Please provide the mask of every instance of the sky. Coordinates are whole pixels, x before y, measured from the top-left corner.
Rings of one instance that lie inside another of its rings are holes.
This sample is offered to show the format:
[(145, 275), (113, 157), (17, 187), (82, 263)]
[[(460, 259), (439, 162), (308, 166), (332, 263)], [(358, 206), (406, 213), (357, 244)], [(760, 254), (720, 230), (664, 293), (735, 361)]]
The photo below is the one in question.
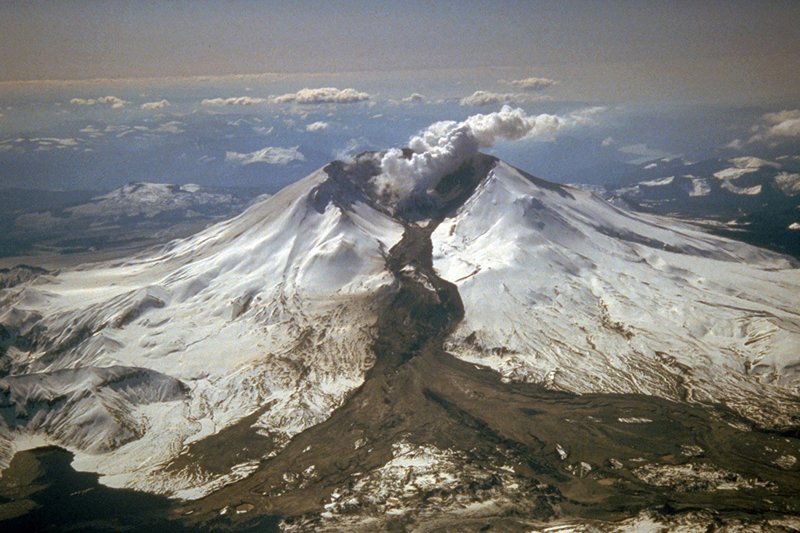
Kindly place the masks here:
[(798, 157), (800, 145), (800, 2), (579, 1), (559, 2), (496, 0), (308, 1), (30, 1), (0, 0), (0, 189), (107, 191), (133, 180), (252, 188), (272, 192), (336, 159), (364, 151), (402, 146), (433, 123), (498, 113), (505, 103), (550, 126), (531, 130), (542, 134), (502, 136), (482, 148), (542, 178), (563, 182), (600, 183), (651, 159), (680, 157), (690, 161), (747, 156)]
[(625, 101), (759, 103), (795, 98), (800, 79), (800, 2), (759, 1), (647, 2), (582, 1), (562, 2), (489, 0), (379, 2), (375, 1), (191, 1), (10, 1), (0, 2), (0, 81), (201, 76), (225, 76), (259, 73), (325, 74), (383, 81), (387, 92), (408, 93), (439, 79), (489, 81), (534, 75), (560, 81), (551, 97), (577, 101)]

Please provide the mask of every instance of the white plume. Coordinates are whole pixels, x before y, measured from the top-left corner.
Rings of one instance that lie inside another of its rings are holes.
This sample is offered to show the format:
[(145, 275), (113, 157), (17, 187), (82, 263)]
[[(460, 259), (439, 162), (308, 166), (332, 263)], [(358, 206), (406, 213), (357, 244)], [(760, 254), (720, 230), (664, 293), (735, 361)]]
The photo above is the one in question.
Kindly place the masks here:
[(381, 192), (387, 194), (397, 203), (417, 191), (424, 191), (431, 187), (443, 176), (452, 172), (477, 153), (479, 149), (492, 147), (498, 139), (512, 140), (535, 137), (551, 137), (562, 129), (589, 122), (591, 117), (603, 108), (591, 108), (564, 116), (545, 114), (530, 116), (521, 108), (513, 108), (506, 105), (498, 112), (473, 115), (461, 122), (449, 121), (436, 122), (409, 140), (409, 147), (413, 153), (407, 158), (400, 149), (392, 149), (386, 152), (381, 161), (381, 174), (375, 178), (375, 182)]

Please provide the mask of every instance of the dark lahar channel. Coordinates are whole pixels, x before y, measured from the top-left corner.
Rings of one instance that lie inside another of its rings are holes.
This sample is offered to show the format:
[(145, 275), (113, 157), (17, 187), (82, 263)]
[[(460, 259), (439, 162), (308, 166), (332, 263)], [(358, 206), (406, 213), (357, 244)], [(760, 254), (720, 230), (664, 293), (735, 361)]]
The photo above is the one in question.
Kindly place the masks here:
[[(800, 456), (800, 442), (796, 437), (760, 431), (721, 406), (699, 406), (638, 395), (589, 394), (578, 396), (523, 383), (505, 383), (491, 370), (456, 359), (443, 350), (443, 341), (465, 315), (456, 286), (438, 277), (432, 267), (430, 234), (448, 212), (440, 209), (425, 222), (407, 222), (403, 239), (391, 249), (386, 263), (398, 282), (395, 297), (378, 318), (378, 336), (374, 346), (376, 361), (363, 384), (328, 420), (297, 435), (278, 455), (263, 461), (255, 473), (200, 500), (188, 503), (183, 510), (196, 525), (220, 524), (220, 512), (229, 528), (252, 527), (264, 515), (282, 516), (284, 526), (301, 530), (408, 530), (477, 531), (481, 530), (526, 531), (542, 523), (584, 522), (603, 529), (646, 510), (666, 521), (686, 517), (714, 526), (728, 524), (768, 525), (767, 520), (790, 520), (800, 512), (800, 472), (794, 458)], [(451, 179), (452, 189), (440, 192), (451, 199), (468, 196), (479, 182)]]

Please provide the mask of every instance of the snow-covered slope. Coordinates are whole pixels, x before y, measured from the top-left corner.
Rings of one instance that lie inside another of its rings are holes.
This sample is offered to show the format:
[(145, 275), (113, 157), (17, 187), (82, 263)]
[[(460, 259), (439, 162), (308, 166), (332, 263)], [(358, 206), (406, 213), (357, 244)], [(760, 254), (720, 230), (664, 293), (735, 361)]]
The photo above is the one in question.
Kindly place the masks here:
[[(393, 278), (385, 271), (384, 254), (402, 235), (402, 227), (357, 197), (352, 190), (333, 187), (323, 169), (226, 222), (217, 224), (193, 237), (125, 262), (93, 265), (14, 287), (0, 293), (0, 319), (5, 339), (8, 374), (0, 383), (0, 390), (17, 411), (4, 413), (6, 441), (0, 449), (0, 463), (6, 463), (25, 436), (34, 435), (77, 452), (76, 467), (104, 473), (106, 484), (133, 486), (191, 496), (204, 492), (196, 487), (211, 480), (197, 474), (155, 474), (188, 444), (216, 432), (263, 408), (255, 427), (279, 444), (290, 436), (326, 418), (348, 391), (359, 385), (372, 361), (371, 343), (377, 307)], [(104, 375), (112, 366), (125, 375), (138, 376), (122, 395), (114, 391), (120, 381)], [(157, 386), (140, 369), (145, 369), (169, 385)], [(83, 377), (67, 386), (66, 371)], [(74, 438), (65, 427), (81, 428), (81, 438)], [(38, 405), (36, 413), (23, 412), (26, 405)], [(92, 388), (80, 384), (91, 376)]]
[[(432, 231), (433, 263), (440, 276), (457, 284), (466, 316), (447, 340), (447, 348), (459, 358), (493, 368), (510, 380), (532, 381), (576, 392), (637, 392), (693, 401), (723, 401), (760, 423), (797, 424), (797, 389), (800, 384), (800, 316), (796, 305), (800, 275), (787, 258), (707, 234), (670, 220), (625, 212), (587, 192), (542, 181), (477, 152), (446, 164), (447, 174), (420, 183), (402, 202), (379, 187), (386, 157), (368, 153), (352, 165), (334, 163), (246, 210), (240, 216), (126, 261), (98, 264), (22, 280), (0, 292), (0, 464), (7, 462), (16, 450), (50, 441), (76, 452), (76, 468), (101, 472), (107, 485), (136, 487), (193, 499), (252, 472), (262, 457), (243, 457), (223, 473), (206, 470), (186, 451), (228, 431), (266, 435), (276, 451), (294, 435), (325, 420), (363, 380), (374, 361), (378, 316), (391, 317), (387, 305), (416, 267), (425, 268), (427, 251), (427, 232)], [(407, 229), (410, 244), (396, 253), (409, 263), (399, 274), (387, 266), (387, 254)], [(396, 166), (422, 164), (407, 152), (391, 152)], [(441, 296), (434, 285), (422, 283), (417, 289)], [(239, 458), (235, 445), (221, 453)]]
[[(446, 345), (457, 357), (492, 367), (510, 379), (541, 382), (549, 386), (577, 392), (632, 392), (699, 401), (722, 401), (763, 424), (786, 424), (799, 415), (796, 401), (800, 379), (800, 309), (796, 306), (800, 288), (800, 272), (785, 258), (741, 243), (714, 237), (668, 219), (624, 212), (587, 192), (536, 180), (500, 162), (462, 207), (433, 232), (434, 266), (442, 277), (457, 284), (467, 315)], [(768, 410), (777, 403), (785, 406), (779, 411)]]

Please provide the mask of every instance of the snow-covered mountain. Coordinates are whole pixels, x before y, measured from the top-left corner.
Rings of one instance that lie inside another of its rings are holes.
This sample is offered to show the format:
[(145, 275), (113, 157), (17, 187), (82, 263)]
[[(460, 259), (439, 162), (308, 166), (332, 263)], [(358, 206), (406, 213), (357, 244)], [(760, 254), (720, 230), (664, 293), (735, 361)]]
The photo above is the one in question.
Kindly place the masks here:
[(371, 164), (330, 165), (226, 222), (163, 249), (134, 259), (42, 276), (2, 291), (5, 377), (0, 378), (3, 410), (3, 462), (31, 442), (53, 442), (78, 452), (78, 467), (103, 472), (107, 484), (133, 486), (187, 496), (198, 495), (216, 486), (211, 476), (161, 470), (187, 446), (259, 412), (252, 426), (279, 443), (326, 418), (363, 379), (374, 360), (375, 318), (397, 286), (385, 263), (388, 251), (399, 241), (405, 226), (433, 224), (427, 220), (446, 215), (431, 235), (434, 265), (441, 277), (458, 285), (466, 316), (446, 342), (447, 349), (459, 358), (495, 369), (509, 380), (529, 381), (572, 392), (632, 392), (700, 402), (721, 401), (761, 424), (784, 426), (796, 423), (800, 328), (796, 297), (800, 289), (800, 273), (787, 258), (705, 233), (667, 219), (622, 211), (588, 192), (538, 180), (502, 162), (484, 159), (488, 173), (461, 178), (475, 181), (475, 189), (448, 212), (434, 209), (419, 222), (381, 203), (381, 196), (368, 188)]
[(47, 211), (20, 215), (15, 222), (19, 227), (33, 229), (55, 224), (77, 224), (85, 221), (95, 226), (122, 224), (128, 219), (156, 220), (160, 218), (183, 219), (228, 214), (232, 208), (243, 205), (243, 199), (229, 192), (210, 189), (192, 184), (178, 185), (159, 183), (138, 182), (129, 184), (102, 195), (96, 196), (87, 202), (67, 207), (57, 212)]
[[(675, 221), (618, 210), (591, 193), (539, 181), (501, 162), (496, 165), (469, 200), (433, 232), (434, 264), (442, 277), (457, 284), (467, 313), (446, 347), (458, 357), (494, 368), (509, 379), (542, 382), (552, 387), (578, 392), (632, 392), (699, 401), (724, 401), (765, 424), (797, 422), (796, 393), (800, 384), (796, 297), (800, 288), (800, 274), (786, 258), (736, 242), (717, 238)], [(772, 402), (787, 404), (781, 410), (760, 411)], [(753, 397), (765, 399), (758, 407), (753, 407)]]
[[(321, 170), (232, 219), (185, 240), (174, 242), (161, 251), (123, 262), (90, 266), (7, 289), (1, 296), (6, 376), (0, 379), (5, 431), (2, 460), (7, 463), (20, 438), (41, 438), (83, 452), (78, 457), (78, 466), (103, 472), (110, 485), (130, 485), (171, 492), (203, 484), (206, 479), (149, 479), (153, 471), (174, 457), (187, 444), (216, 432), (269, 405), (255, 425), (279, 442), (325, 418), (349, 390), (358, 385), (374, 359), (369, 347), (376, 310), (393, 279), (384, 269), (384, 253), (400, 238), (403, 226), (336, 187)], [(103, 374), (105, 368), (116, 368), (115, 374), (137, 376), (129, 382)], [(148, 373), (168, 381), (170, 394), (161, 393), (166, 385), (144, 378)], [(69, 432), (75, 427), (83, 428), (78, 436)], [(109, 428), (109, 424), (121, 425), (120, 432)], [(126, 394), (117, 394), (120, 380)]]
[[(778, 198), (795, 196), (800, 193), (800, 174), (790, 159), (786, 165), (776, 161), (768, 161), (757, 157), (745, 156), (726, 160), (714, 159), (691, 164), (680, 159), (661, 160), (642, 165), (637, 178), (617, 184), (613, 192), (627, 199), (636, 200), (649, 207), (660, 206), (669, 207), (669, 203), (689, 199), (695, 202), (704, 202), (708, 206), (714, 206), (716, 211), (725, 208), (732, 214), (748, 204), (739, 205), (732, 202), (738, 195), (738, 202), (763, 202), (773, 196)], [(673, 206), (677, 211), (681, 207)]]
[[(381, 514), (430, 516), (440, 502), (451, 513), (524, 509), (552, 517), (566, 500), (586, 505), (586, 494), (628, 486), (646, 496), (669, 481), (678, 454), (685, 463), (719, 442), (741, 439), (759, 450), (749, 475), (730, 473), (731, 457), (717, 453), (692, 475), (710, 487), (726, 476), (759, 490), (788, 483), (780, 471), (760, 468), (763, 461), (796, 462), (792, 441), (775, 440), (774, 430), (795, 431), (800, 423), (800, 309), (800, 270), (791, 258), (707, 233), (672, 219), (626, 211), (589, 192), (541, 180), (477, 150), (500, 135), (514, 139), (539, 126), (537, 120), (505, 107), (502, 112), (434, 126), (410, 142), (411, 149), (366, 153), (349, 162), (336, 161), (233, 218), (186, 238), (122, 261), (99, 263), (54, 273), (26, 269), (8, 272), (0, 296), (0, 463), (7, 464), (15, 452), (50, 442), (76, 453), (75, 467), (101, 473), (103, 484), (143, 489), (191, 500), (198, 517), (253, 510), (297, 516), (318, 512), (307, 527), (343, 528)], [(629, 436), (659, 417), (664, 432)], [(606, 394), (593, 403), (572, 394)], [(702, 431), (702, 447), (687, 441)], [(580, 416), (583, 433), (570, 429)], [(641, 495), (640, 507), (656, 501)]]
[(800, 255), (800, 236), (792, 225), (800, 222), (800, 168), (795, 157), (781, 156), (772, 161), (752, 156), (743, 156), (730, 159), (714, 159), (697, 162), (687, 162), (681, 159), (660, 160), (644, 164), (626, 177), (612, 180), (605, 193), (607, 198), (649, 212), (701, 219), (713, 222), (716, 230), (726, 235), (734, 235), (749, 242), (769, 247), (796, 256)]
[(212, 188), (190, 184), (178, 185), (160, 183), (134, 182), (109, 192), (79, 201), (72, 199), (72, 195), (65, 195), (63, 202), (54, 202), (47, 209), (35, 208), (40, 193), (36, 191), (15, 191), (15, 197), (20, 197), (5, 213), (0, 223), (3, 234), (0, 244), (3, 256), (52, 251), (74, 252), (125, 248), (151, 244), (193, 234), (212, 222), (223, 220), (241, 212), (247, 205), (259, 199), (255, 190)]

